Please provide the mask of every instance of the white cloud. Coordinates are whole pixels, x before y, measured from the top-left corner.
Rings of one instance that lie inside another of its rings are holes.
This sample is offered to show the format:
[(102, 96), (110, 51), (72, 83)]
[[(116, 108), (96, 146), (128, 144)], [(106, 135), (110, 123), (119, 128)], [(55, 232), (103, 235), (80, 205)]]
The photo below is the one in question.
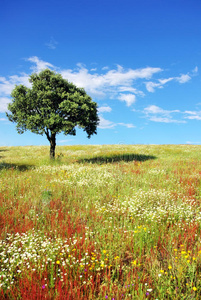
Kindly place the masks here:
[(151, 105), (147, 107), (143, 110), (147, 113), (155, 114), (163, 112), (163, 109), (159, 108), (160, 107), (153, 105)]
[(186, 123), (185, 121), (181, 120), (179, 120), (173, 119), (171, 114), (174, 113), (180, 113), (180, 111), (178, 110), (165, 110), (159, 107), (154, 105), (150, 105), (144, 109), (144, 113), (149, 120), (154, 122), (169, 123)]
[(188, 74), (183, 74), (179, 77), (175, 77), (176, 81), (178, 81), (180, 83), (184, 83), (188, 82), (191, 78)]
[(55, 68), (52, 64), (39, 59), (38, 57), (34, 56), (27, 59), (27, 60), (34, 63), (36, 65), (30, 68), (35, 72), (38, 73), (43, 70), (47, 68)]
[(162, 88), (162, 85), (159, 83), (150, 82), (146, 82), (145, 85), (146, 85), (146, 89), (150, 92), (155, 92), (155, 88), (158, 87), (158, 88)]
[[(76, 68), (72, 69), (60, 69), (60, 70), (50, 63), (39, 59), (37, 56), (33, 56), (27, 59), (31, 64), (31, 70), (37, 73), (44, 69), (49, 68), (56, 70), (65, 78), (72, 82), (77, 86), (85, 88), (86, 92), (95, 99), (104, 98), (122, 101), (126, 103), (127, 106), (130, 106), (136, 102), (136, 95), (141, 97), (145, 95), (143, 91), (142, 91), (135, 87), (138, 86), (146, 80), (150, 80), (150, 81), (145, 82), (146, 88), (149, 92), (154, 92), (156, 88), (163, 88), (165, 84), (173, 80), (182, 83), (189, 81), (193, 75), (183, 74), (181, 76), (159, 79), (155, 82), (151, 78), (155, 75), (163, 71), (161, 68), (156, 68), (148, 67), (136, 69), (126, 69), (119, 65), (112, 69), (108, 67), (104, 67), (100, 73), (95, 69), (88, 69), (84, 64), (78, 63)], [(1, 100), (0, 105), (0, 110), (4, 112), (7, 108), (7, 105), (10, 101), (9, 97), (15, 85), (23, 84), (24, 85), (30, 87), (29, 79), (29, 75), (25, 73), (20, 73), (22, 74), (5, 77), (0, 77), (0, 96)], [(194, 74), (198, 72), (198, 67), (195, 67), (191, 74)], [(101, 112), (105, 112), (109, 110), (104, 107), (105, 111), (98, 110)]]
[(108, 106), (103, 106), (98, 108), (98, 112), (111, 112), (112, 110), (112, 108)]
[(22, 73), (21, 76), (15, 75), (7, 77), (9, 78), (7, 79), (3, 77), (0, 77), (0, 95), (10, 95), (11, 91), (14, 89), (15, 85), (23, 84), (30, 87), (31, 85), (28, 80), (28, 75), (24, 73)]
[[(20, 84), (24, 85), (28, 87), (31, 87), (31, 83), (29, 81), (29, 75), (25, 73), (21, 73), (20, 75), (14, 75), (10, 76), (9, 75), (7, 79), (4, 77), (0, 77), (0, 110), (1, 112), (5, 112), (7, 110), (7, 106), (10, 101), (9, 97), (12, 91), (15, 87), (15, 85), (20, 85)], [(31, 67), (31, 70), (38, 73), (39, 72), (43, 69), (51, 67), (55, 67), (53, 65), (47, 62), (40, 60), (37, 56), (26, 59), (36, 65)]]
[(119, 94), (121, 95), (117, 98), (121, 101), (125, 101), (127, 106), (130, 106), (135, 103), (136, 99), (136, 96), (133, 94)]
[(144, 95), (143, 91), (139, 91), (133, 87), (134, 81), (141, 79), (147, 79), (151, 78), (154, 74), (162, 71), (162, 68), (153, 68), (149, 67), (140, 69), (125, 69), (121, 66), (117, 65), (117, 69), (113, 69), (108, 71), (104, 74), (91, 74), (85, 66), (78, 64), (78, 68), (73, 70), (71, 69), (65, 70), (61, 70), (62, 76), (77, 85), (77, 86), (85, 88), (88, 93), (97, 97), (104, 97), (108, 94), (111, 99), (117, 94), (124, 91), (127, 92), (132, 92), (137, 94)]
[(159, 79), (160, 84), (163, 85), (167, 83), (168, 82), (172, 81), (174, 78), (172, 77), (165, 79)]
[(1, 77), (0, 80), (0, 95), (9, 95), (14, 87), (14, 85), (11, 81), (7, 80), (6, 79), (6, 78)]
[(6, 97), (0, 97), (0, 112), (3, 113), (7, 111), (7, 107), (9, 102), (10, 102), (10, 99)]
[(0, 77), (0, 112), (4, 112), (7, 111), (7, 106), (10, 101), (10, 95), (12, 91), (15, 87), (15, 85), (19, 85), (22, 84), (28, 87), (32, 86), (31, 85), (28, 80), (29, 76), (27, 74), (23, 73), (21, 75), (17, 75), (9, 76), (8, 79), (4, 78), (5, 77)]
[(124, 70), (124, 68), (123, 67), (118, 65), (117, 68), (117, 70), (113, 70), (107, 71), (109, 72), (105, 74), (104, 77), (106, 81), (109, 85), (130, 85), (134, 80), (141, 79), (148, 79), (152, 77), (153, 75), (154, 74), (162, 71), (162, 69), (158, 68), (153, 68), (149, 67), (140, 69), (132, 69)]
[(9, 120), (5, 118), (0, 118), (0, 121), (4, 121), (2, 122), (7, 121)]

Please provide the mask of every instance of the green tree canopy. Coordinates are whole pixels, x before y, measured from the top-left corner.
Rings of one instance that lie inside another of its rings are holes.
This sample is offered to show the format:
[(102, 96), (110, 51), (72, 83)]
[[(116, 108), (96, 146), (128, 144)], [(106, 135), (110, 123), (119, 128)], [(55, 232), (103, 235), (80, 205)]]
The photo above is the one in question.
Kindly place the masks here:
[(7, 113), (8, 119), (12, 122), (17, 123), (16, 127), (17, 131), (21, 134), (28, 130), (34, 133), (42, 135), (45, 134), (50, 144), (50, 158), (55, 158), (56, 136), (57, 134), (62, 132), (66, 135), (76, 135), (76, 126), (81, 128), (87, 133), (88, 139), (93, 134), (98, 132), (96, 131), (99, 120), (97, 112), (97, 102), (92, 101), (91, 97), (87, 95), (84, 89), (76, 87), (75, 85), (62, 78), (61, 75), (50, 70), (46, 69), (38, 74), (34, 73), (31, 75), (29, 80), (32, 85), (31, 88), (21, 85), (16, 85), (11, 94), (12, 98), (12, 102), (8, 105), (8, 109), (11, 113)]

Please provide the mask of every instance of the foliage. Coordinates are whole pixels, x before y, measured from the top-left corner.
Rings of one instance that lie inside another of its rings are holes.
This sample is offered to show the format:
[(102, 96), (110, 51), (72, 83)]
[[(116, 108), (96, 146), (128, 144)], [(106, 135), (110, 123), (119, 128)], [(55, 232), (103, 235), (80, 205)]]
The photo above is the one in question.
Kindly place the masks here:
[(31, 87), (29, 88), (23, 85), (16, 86), (12, 92), (12, 102), (7, 106), (11, 113), (6, 115), (11, 122), (17, 123), (16, 128), (21, 135), (24, 131), (29, 130), (34, 133), (42, 135), (45, 134), (50, 144), (50, 156), (55, 157), (56, 134), (63, 132), (66, 135), (76, 135), (76, 126), (84, 129), (89, 137), (96, 132), (97, 125), (99, 120), (97, 114), (97, 104), (92, 101), (91, 97), (87, 95), (84, 89), (76, 87), (75, 85), (62, 78), (62, 76), (48, 69), (47, 69), (37, 74), (35, 73), (30, 76)]

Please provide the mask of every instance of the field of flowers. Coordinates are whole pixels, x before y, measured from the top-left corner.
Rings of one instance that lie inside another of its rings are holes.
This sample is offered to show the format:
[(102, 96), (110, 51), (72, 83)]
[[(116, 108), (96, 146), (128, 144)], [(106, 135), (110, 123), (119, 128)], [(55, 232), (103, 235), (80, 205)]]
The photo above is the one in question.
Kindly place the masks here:
[(98, 146), (58, 146), (55, 162), (48, 161), (49, 147), (42, 146), (18, 147), (0, 147), (0, 299), (53, 299), (86, 300), (159, 299), (201, 299), (201, 150), (201, 146), (183, 145), (102, 145)]

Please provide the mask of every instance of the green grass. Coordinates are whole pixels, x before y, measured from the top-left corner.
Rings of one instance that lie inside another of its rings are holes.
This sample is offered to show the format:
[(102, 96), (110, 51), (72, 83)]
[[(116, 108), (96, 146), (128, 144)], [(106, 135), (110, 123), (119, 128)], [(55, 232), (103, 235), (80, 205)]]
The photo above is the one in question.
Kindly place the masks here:
[(0, 233), (1, 237), (0, 252), (0, 291), (2, 299), (140, 299), (201, 299), (201, 242), (200, 238), (201, 210), (200, 206), (201, 192), (201, 146), (183, 145), (102, 145), (97, 146), (57, 146), (56, 151), (56, 158), (53, 162), (49, 160), (49, 147), (42, 146), (12, 147), (0, 147)]

